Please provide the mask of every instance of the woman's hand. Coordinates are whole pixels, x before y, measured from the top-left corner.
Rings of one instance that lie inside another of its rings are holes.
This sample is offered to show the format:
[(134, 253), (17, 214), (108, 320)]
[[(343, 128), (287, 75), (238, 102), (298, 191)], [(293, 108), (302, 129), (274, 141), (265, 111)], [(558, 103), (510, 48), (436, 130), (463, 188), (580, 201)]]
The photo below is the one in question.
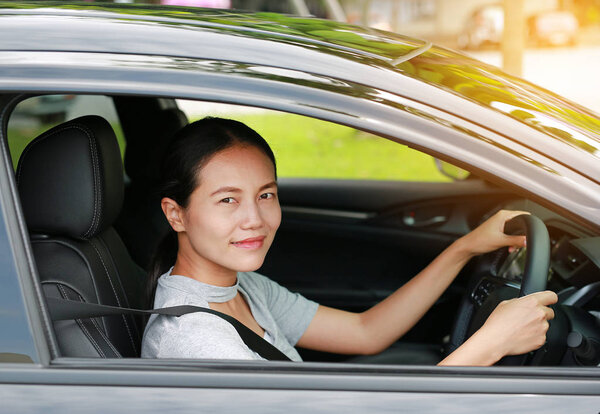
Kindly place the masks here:
[(511, 355), (520, 355), (539, 348), (545, 343), (550, 320), (554, 318), (554, 311), (547, 306), (557, 303), (558, 297), (553, 291), (535, 292), (530, 295), (501, 302), (490, 315), (477, 334), (489, 338), (493, 341), (502, 356)]
[(460, 241), (462, 242), (464, 247), (469, 254), (473, 256), (489, 252), (506, 246), (517, 247), (524, 247), (526, 243), (525, 236), (512, 236), (504, 234), (504, 227), (507, 221), (522, 214), (529, 214), (528, 212), (520, 211), (515, 211), (501, 210), (488, 219), (468, 234), (462, 237)]
[(492, 365), (506, 355), (520, 355), (539, 348), (545, 343), (549, 322), (554, 316), (554, 312), (548, 306), (557, 302), (558, 298), (553, 291), (543, 291), (526, 296), (501, 302), (490, 315), (482, 327), (466, 341), (463, 345), (442, 361), (439, 365)]

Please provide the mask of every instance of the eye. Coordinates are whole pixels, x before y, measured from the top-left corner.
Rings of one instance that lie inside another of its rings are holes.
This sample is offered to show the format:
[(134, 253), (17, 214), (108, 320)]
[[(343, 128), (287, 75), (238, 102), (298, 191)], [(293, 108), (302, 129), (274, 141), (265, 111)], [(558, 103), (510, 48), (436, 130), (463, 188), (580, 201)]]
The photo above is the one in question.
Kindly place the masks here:
[(233, 204), (235, 201), (236, 200), (232, 197), (228, 197), (221, 200), (220, 199), (220, 203), (231, 204)]
[(267, 193), (265, 193), (261, 194), (259, 198), (262, 199), (273, 199), (275, 196), (275, 194), (271, 192)]

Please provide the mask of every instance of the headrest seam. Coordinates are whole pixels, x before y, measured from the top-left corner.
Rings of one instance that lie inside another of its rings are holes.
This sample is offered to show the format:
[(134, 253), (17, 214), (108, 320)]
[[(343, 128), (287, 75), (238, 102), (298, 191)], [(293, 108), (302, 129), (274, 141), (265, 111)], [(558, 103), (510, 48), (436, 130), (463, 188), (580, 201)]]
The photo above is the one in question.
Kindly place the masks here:
[(94, 233), (97, 229), (99, 224), (98, 211), (98, 199), (101, 198), (101, 191), (98, 190), (98, 188), (101, 184), (99, 177), (99, 161), (98, 161), (96, 144), (88, 132), (84, 127), (79, 128), (84, 131), (88, 137), (92, 159), (93, 173), (94, 178), (93, 182), (94, 190), (94, 211), (92, 221), (89, 228), (82, 236), (84, 238), (88, 237), (89, 235)]

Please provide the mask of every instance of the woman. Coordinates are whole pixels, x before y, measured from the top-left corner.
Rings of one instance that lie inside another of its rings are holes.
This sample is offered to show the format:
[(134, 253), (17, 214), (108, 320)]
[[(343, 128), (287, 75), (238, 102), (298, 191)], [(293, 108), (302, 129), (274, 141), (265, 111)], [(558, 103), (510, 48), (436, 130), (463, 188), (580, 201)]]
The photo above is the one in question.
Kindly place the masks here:
[[(523, 212), (501, 211), (474, 230), (451, 245), (420, 273), (379, 304), (362, 313), (352, 313), (323, 306), (291, 292), (265, 277), (252, 272), (261, 266), (281, 221), (281, 211), (277, 197), (276, 166), (274, 155), (265, 140), (244, 124), (232, 120), (206, 118), (187, 126), (178, 133), (170, 145), (162, 166), (161, 207), (173, 231), (165, 239), (159, 247), (150, 282), (150, 291), (155, 289), (154, 308), (186, 304), (208, 307), (232, 316), (274, 345), (293, 360), (301, 360), (293, 346), (344, 354), (374, 354), (384, 350), (415, 325), (449, 285), (471, 257), (506, 246), (521, 247), (525, 244), (524, 236), (508, 236), (503, 233), (504, 222)], [(522, 354), (538, 348), (544, 343), (549, 319), (553, 318), (553, 311), (547, 306), (558, 301), (555, 293), (546, 291), (501, 303), (479, 330), (460, 347), (442, 361), (440, 365), (492, 365), (505, 355)], [(203, 313), (193, 313), (179, 317), (152, 315), (145, 331), (142, 348), (142, 357), (245, 359), (261, 359), (248, 348), (231, 325), (217, 316)]]

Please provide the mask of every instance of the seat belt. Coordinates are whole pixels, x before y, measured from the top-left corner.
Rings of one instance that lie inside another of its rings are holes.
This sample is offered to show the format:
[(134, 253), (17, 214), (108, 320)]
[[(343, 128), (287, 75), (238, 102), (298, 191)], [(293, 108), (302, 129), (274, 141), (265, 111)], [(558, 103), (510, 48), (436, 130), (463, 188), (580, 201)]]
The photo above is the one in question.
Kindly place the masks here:
[(142, 310), (89, 303), (50, 297), (46, 297), (51, 319), (54, 321), (97, 317), (128, 314), (139, 315), (148, 315), (155, 314), (179, 317), (191, 313), (200, 312), (207, 313), (218, 316), (230, 323), (236, 330), (246, 345), (252, 350), (267, 360), (286, 361), (292, 360), (270, 343), (250, 329), (234, 318), (221, 312), (206, 308), (190, 305), (184, 305), (148, 310)]

